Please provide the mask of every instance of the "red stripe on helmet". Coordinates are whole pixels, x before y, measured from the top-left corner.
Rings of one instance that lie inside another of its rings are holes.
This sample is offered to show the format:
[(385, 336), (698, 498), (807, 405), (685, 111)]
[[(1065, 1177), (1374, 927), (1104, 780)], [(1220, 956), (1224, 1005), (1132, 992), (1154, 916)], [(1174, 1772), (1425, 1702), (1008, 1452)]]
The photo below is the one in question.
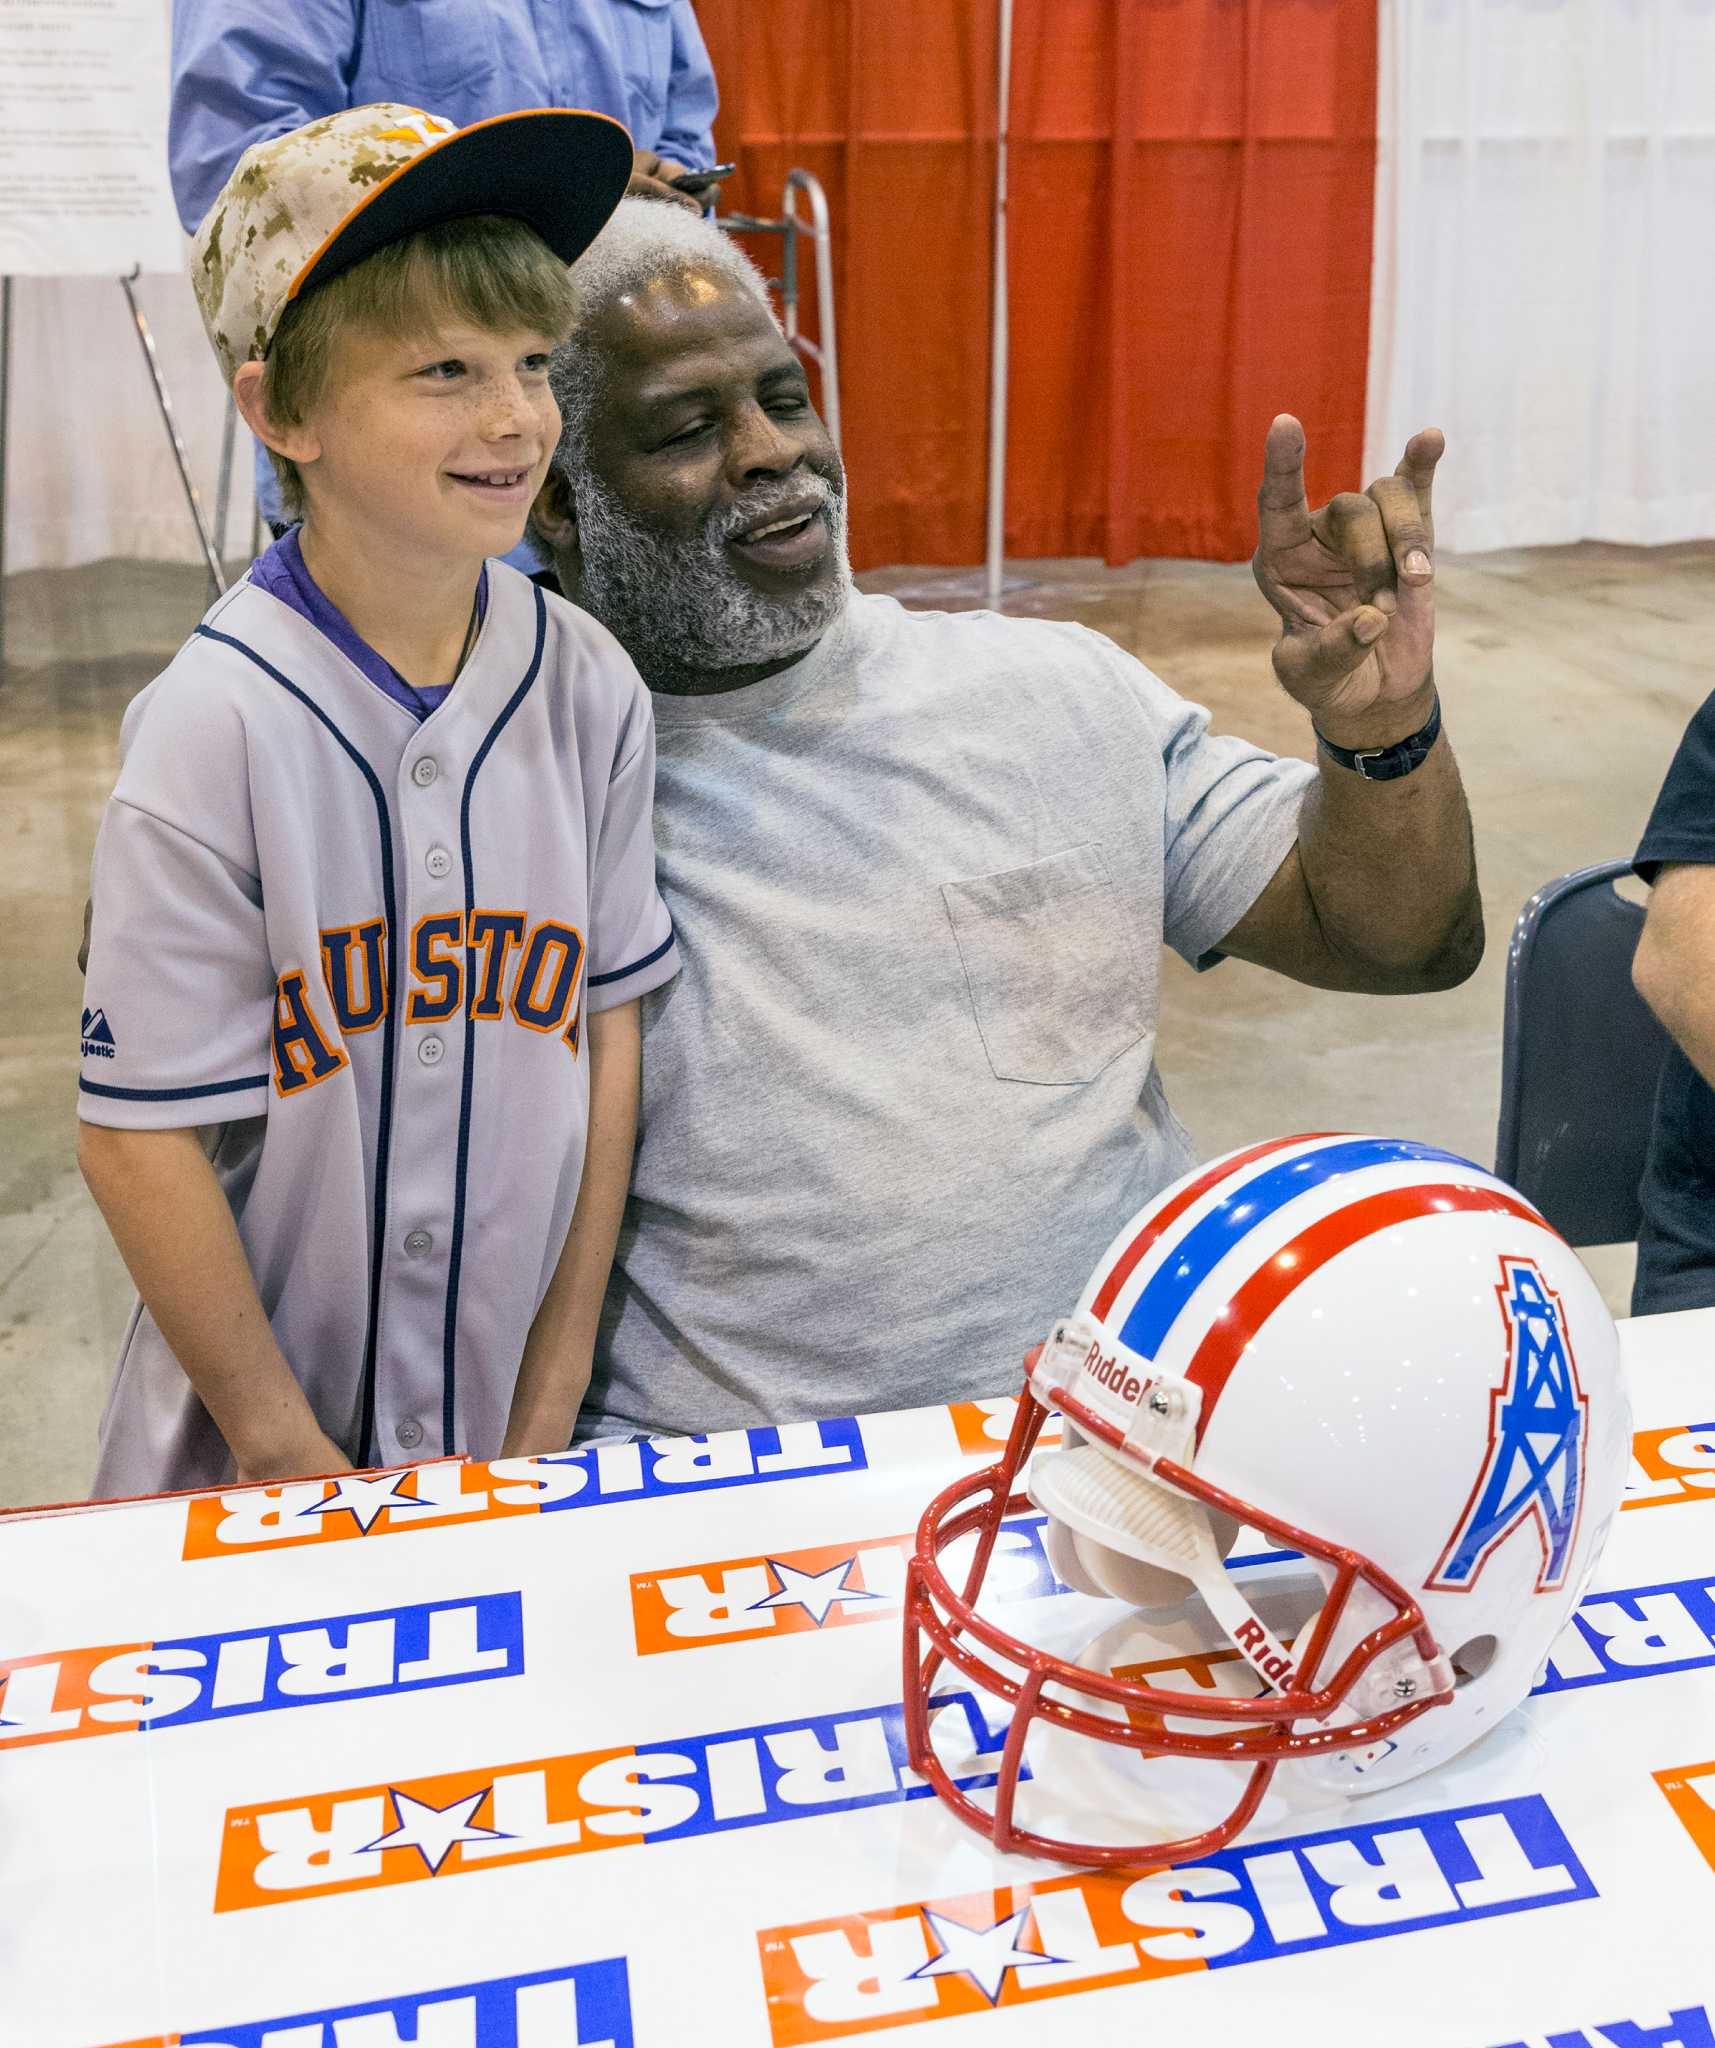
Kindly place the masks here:
[(1548, 1229), (1541, 1215), (1520, 1197), (1500, 1185), (1478, 1186), (1443, 1183), (1388, 1189), (1338, 1209), (1308, 1227), (1269, 1258), (1238, 1290), (1201, 1342), (1185, 1375), (1202, 1389), (1203, 1397), (1197, 1435), (1200, 1442), (1220, 1395), (1246, 1346), (1274, 1310), (1315, 1272), (1354, 1243), (1402, 1221), (1438, 1213), (1483, 1212), (1509, 1214)]
[(1115, 1261), (1093, 1302), (1091, 1313), (1098, 1319), (1105, 1317), (1124, 1285), (1151, 1248), (1181, 1215), (1209, 1189), (1264, 1157), (1296, 1145), (1317, 1142), (1338, 1133), (1310, 1133), (1255, 1144), (1211, 1168), (1186, 1185), (1164, 1208), (1157, 1212)]

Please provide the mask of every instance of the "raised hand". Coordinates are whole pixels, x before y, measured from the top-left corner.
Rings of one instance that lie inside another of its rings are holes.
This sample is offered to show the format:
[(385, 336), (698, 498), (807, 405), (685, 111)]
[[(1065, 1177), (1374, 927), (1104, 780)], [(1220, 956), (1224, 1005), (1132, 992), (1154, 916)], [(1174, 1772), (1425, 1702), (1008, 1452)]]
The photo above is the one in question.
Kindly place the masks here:
[(1259, 543), (1252, 565), (1258, 585), (1282, 621), (1282, 634), (1273, 651), (1274, 671), (1285, 690), (1309, 711), (1318, 729), (1336, 744), (1356, 748), (1391, 745), (1426, 723), (1433, 694), (1434, 595), (1432, 485), (1445, 440), (1437, 428), (1414, 434), (1394, 474), (1372, 483), (1366, 493), (1341, 493), (1313, 514), (1308, 507), (1303, 483), (1304, 431), (1296, 417), (1280, 414), (1269, 428), (1259, 505)]

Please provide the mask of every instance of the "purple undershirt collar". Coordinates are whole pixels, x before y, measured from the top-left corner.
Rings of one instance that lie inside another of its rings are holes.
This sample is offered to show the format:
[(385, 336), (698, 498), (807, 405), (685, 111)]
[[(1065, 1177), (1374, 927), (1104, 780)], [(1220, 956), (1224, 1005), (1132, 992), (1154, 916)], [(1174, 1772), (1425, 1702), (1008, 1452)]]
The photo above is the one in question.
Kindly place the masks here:
[[(353, 629), (351, 624), (314, 581), (303, 560), (300, 543), (301, 525), (292, 525), (250, 568), (250, 580), (296, 612), (328, 638), (362, 675), (420, 721), (438, 708), (453, 685), (413, 686)], [(479, 632), (486, 613), (488, 585), (486, 565), (480, 573), (476, 600)]]

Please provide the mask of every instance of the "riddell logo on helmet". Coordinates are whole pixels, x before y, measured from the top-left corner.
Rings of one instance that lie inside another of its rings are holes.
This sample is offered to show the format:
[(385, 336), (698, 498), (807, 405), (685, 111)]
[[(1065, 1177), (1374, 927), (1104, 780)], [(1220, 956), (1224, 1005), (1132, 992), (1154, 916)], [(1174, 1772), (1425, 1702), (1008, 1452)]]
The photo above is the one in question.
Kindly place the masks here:
[(1151, 1381), (1141, 1379), (1119, 1360), (1117, 1355), (1104, 1352), (1098, 1342), (1091, 1341), (1082, 1364), (1083, 1373), (1111, 1391), (1128, 1405), (1137, 1405)]
[(1273, 1685), (1280, 1685), (1292, 1675), (1293, 1665), (1289, 1654), (1272, 1638), (1261, 1624), (1254, 1620), (1245, 1620), (1234, 1632), (1234, 1641), (1252, 1666)]

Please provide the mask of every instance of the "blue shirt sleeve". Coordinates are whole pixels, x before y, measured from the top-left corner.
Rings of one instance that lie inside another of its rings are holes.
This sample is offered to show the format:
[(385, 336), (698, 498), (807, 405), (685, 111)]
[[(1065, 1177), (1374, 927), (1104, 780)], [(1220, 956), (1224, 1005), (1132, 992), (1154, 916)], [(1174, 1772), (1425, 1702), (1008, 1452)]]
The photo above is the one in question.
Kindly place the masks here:
[(169, 167), (178, 214), (187, 233), (196, 231), (245, 149), (255, 142), (290, 130), (352, 104), (348, 82), (358, 54), (358, 0), (210, 0), (174, 0), (172, 28), (172, 87), (169, 122)]
[(672, 64), (658, 153), (689, 168), (708, 168), (716, 161), (712, 129), (718, 109), (718, 92), (711, 62), (690, 0), (679, 0), (674, 9)]

